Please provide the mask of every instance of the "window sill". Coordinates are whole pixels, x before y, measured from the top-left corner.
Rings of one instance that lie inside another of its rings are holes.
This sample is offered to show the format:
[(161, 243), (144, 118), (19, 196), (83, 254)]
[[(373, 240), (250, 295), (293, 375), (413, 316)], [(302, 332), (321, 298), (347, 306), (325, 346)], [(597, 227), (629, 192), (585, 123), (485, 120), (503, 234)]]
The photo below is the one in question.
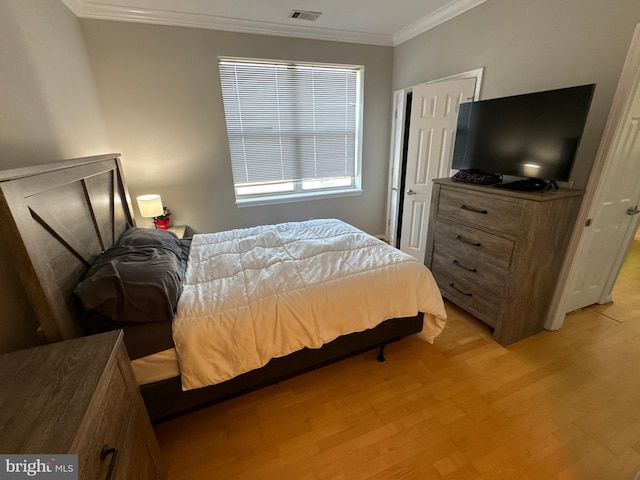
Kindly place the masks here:
[(321, 192), (294, 194), (256, 198), (236, 199), (236, 205), (239, 207), (243, 207), (258, 206), (289, 203), (294, 203), (304, 201), (360, 195), (363, 189), (349, 189), (347, 190), (334, 190)]

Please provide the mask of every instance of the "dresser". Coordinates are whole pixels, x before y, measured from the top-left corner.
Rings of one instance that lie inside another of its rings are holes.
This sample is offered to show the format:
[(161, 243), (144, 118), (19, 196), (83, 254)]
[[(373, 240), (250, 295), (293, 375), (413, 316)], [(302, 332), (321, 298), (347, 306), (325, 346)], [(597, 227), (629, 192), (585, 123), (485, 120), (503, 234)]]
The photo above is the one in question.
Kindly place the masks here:
[(6, 354), (0, 356), (0, 453), (13, 454), (78, 454), (78, 479), (166, 479), (159, 448), (132, 372), (122, 338), (122, 331), (116, 331), (66, 341)]
[(493, 338), (502, 345), (508, 345), (542, 330), (555, 289), (562, 264), (584, 191), (570, 189), (542, 192), (520, 192), (484, 186), (454, 182), (449, 179), (438, 179), (434, 181), (427, 240), (426, 265), (431, 269), (444, 297), (491, 326), (493, 330)]

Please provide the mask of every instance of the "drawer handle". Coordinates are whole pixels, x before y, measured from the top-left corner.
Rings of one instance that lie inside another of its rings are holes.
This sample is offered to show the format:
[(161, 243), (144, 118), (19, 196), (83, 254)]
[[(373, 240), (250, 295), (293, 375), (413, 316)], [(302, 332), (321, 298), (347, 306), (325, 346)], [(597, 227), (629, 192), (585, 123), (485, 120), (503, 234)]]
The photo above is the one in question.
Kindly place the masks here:
[(472, 297), (473, 296), (472, 293), (465, 292), (460, 289), (453, 283), (449, 283), (449, 286), (460, 293), (466, 296)]
[(462, 264), (456, 260), (453, 260), (453, 264), (464, 269), (465, 270), (471, 272), (477, 272), (477, 269), (472, 267), (468, 267)]
[(474, 246), (480, 247), (481, 245), (479, 242), (473, 241), (465, 238), (460, 235), (456, 235), (456, 239), (464, 243)]
[(488, 211), (484, 209), (480, 209), (473, 207), (468, 206), (466, 205), (462, 205), (460, 208), (464, 210), (470, 211), (475, 213), (486, 214), (484, 215), (488, 214)]
[(111, 448), (107, 445), (104, 445), (101, 452), (100, 457), (101, 461), (104, 461), (110, 454), (111, 458), (107, 473), (105, 480), (111, 480), (115, 466), (117, 461), (118, 449), (116, 448)]

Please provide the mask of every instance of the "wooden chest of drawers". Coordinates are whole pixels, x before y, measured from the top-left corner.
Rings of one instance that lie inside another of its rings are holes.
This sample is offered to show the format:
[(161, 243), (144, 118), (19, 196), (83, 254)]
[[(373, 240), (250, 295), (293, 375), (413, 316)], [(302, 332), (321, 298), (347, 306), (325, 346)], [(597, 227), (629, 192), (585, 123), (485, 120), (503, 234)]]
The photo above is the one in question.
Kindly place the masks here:
[(31, 349), (0, 355), (0, 453), (13, 454), (78, 454), (78, 479), (105, 479), (112, 463), (111, 479), (161, 479), (166, 477), (158, 445), (136, 384), (122, 339), (122, 333), (118, 331), (65, 341)]
[(448, 179), (439, 179), (434, 182), (427, 243), (426, 265), (431, 269), (444, 297), (458, 305), (494, 328), (493, 338), (502, 345), (507, 345), (540, 331), (543, 327), (581, 200), (582, 191), (568, 189), (541, 193), (516, 192), (484, 186), (456, 183)]

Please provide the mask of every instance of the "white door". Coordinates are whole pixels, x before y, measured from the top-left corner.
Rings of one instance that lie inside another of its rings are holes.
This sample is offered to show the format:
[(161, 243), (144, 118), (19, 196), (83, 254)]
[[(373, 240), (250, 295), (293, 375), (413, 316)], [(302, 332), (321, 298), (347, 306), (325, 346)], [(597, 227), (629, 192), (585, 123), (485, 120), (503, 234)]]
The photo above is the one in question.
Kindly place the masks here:
[(595, 195), (590, 212), (590, 225), (585, 229), (574, 262), (576, 266), (565, 311), (570, 311), (596, 303), (603, 303), (611, 300), (611, 291), (620, 269), (631, 239), (638, 226), (638, 206), (640, 199), (640, 84), (636, 84), (631, 96), (629, 108), (622, 118), (614, 141), (606, 158), (606, 165), (601, 176), (600, 187)]
[(560, 287), (552, 304), (545, 328), (555, 330), (563, 326), (565, 313), (595, 303), (602, 303), (608, 300), (634, 233), (638, 225), (640, 215), (634, 214), (640, 194), (640, 145), (639, 141), (640, 107), (640, 23), (635, 31), (620, 78), (591, 174), (579, 220), (579, 225), (585, 225), (572, 239), (566, 264), (561, 275)]
[(425, 259), (427, 231), (433, 179), (450, 176), (455, 134), (460, 103), (471, 101), (474, 97), (476, 78), (471, 78), (461, 79), (421, 85), (414, 87), (411, 108), (401, 232), (400, 249), (421, 261)]

